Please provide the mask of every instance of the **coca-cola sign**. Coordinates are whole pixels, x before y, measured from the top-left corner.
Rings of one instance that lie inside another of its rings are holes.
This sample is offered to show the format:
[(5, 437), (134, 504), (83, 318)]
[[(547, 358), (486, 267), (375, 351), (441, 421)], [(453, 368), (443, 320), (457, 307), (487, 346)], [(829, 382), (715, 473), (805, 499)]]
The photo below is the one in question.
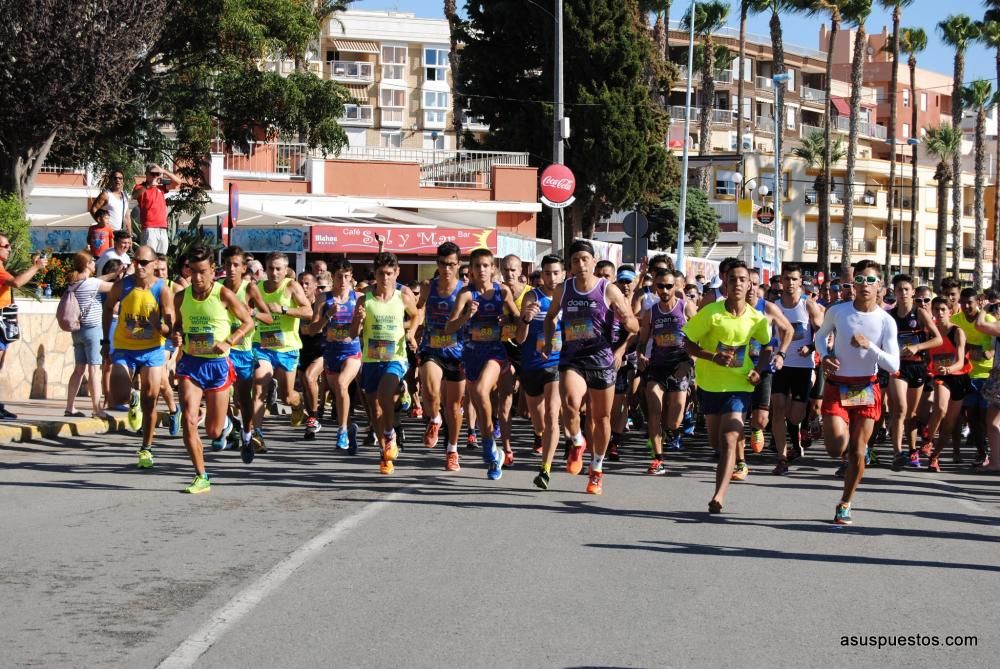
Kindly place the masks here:
[(560, 164), (553, 164), (546, 168), (540, 176), (540, 184), (542, 195), (542, 201), (550, 207), (559, 208), (567, 206), (573, 201), (573, 196), (576, 186), (575, 176), (567, 166)]

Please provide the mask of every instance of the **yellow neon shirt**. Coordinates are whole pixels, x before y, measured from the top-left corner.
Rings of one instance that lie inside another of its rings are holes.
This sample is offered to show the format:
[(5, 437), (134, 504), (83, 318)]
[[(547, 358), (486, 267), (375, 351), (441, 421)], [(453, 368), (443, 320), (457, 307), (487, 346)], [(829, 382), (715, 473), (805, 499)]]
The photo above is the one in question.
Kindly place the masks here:
[[(975, 379), (988, 378), (993, 365), (993, 360), (985, 358), (980, 352), (984, 353), (992, 350), (992, 337), (975, 329), (974, 321), (969, 321), (964, 312), (960, 311), (951, 317), (951, 322), (962, 330), (966, 337), (966, 350), (973, 366), (969, 377)], [(985, 322), (996, 322), (996, 317), (986, 313)]]
[(748, 305), (738, 317), (726, 311), (725, 301), (721, 300), (710, 304), (696, 314), (683, 328), (685, 336), (705, 350), (714, 353), (728, 348), (735, 352), (734, 367), (723, 367), (709, 360), (698, 358), (695, 362), (696, 381), (699, 388), (709, 392), (752, 392), (754, 387), (746, 378), (754, 366), (748, 351), (751, 338), (766, 346), (770, 339), (770, 328), (765, 315)]

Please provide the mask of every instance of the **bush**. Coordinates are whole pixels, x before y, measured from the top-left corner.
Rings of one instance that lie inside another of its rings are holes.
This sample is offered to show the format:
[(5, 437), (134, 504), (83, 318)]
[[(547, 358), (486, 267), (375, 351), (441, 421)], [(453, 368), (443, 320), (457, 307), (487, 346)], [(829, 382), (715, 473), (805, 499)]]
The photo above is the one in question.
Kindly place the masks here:
[(2, 195), (0, 199), (0, 234), (6, 236), (11, 245), (11, 252), (5, 267), (11, 274), (16, 274), (27, 268), (30, 261), (31, 251), (30, 224), (26, 216), (26, 209), (24, 203), (14, 195)]

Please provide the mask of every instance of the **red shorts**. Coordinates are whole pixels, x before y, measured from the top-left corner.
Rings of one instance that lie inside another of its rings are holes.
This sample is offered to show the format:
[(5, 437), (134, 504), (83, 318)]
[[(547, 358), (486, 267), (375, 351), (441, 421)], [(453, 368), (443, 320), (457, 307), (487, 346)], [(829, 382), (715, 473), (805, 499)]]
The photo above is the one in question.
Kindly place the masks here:
[[(849, 423), (852, 418), (877, 420), (881, 417), (882, 407), (882, 391), (875, 376), (869, 377), (843, 377), (829, 376), (825, 380), (821, 414), (839, 417)], [(871, 382), (873, 389), (874, 401), (872, 405), (864, 406), (850, 406), (846, 407), (841, 404), (841, 385), (847, 385), (856, 386)]]

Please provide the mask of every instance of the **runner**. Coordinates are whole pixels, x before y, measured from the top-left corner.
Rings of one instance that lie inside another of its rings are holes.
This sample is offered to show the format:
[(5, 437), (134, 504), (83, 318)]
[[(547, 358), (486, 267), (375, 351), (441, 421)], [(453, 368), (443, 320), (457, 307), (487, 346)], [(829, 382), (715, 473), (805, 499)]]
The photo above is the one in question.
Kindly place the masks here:
[[(995, 355), (992, 338), (976, 325), (982, 313), (984, 323), (991, 324), (997, 322), (996, 317), (981, 310), (973, 288), (960, 292), (957, 312), (953, 311), (951, 322), (961, 328), (966, 337), (966, 351), (973, 367), (970, 373), (971, 392), (967, 394), (963, 406), (963, 416), (969, 428), (970, 441), (977, 451), (975, 466), (982, 465), (986, 458), (986, 417), (989, 407), (989, 401), (983, 391), (991, 375), (991, 371), (995, 364)], [(953, 442), (956, 448), (961, 444), (961, 422), (959, 421), (952, 436)], [(951, 292), (948, 297), (951, 307)]]
[[(191, 285), (177, 296), (177, 321), (175, 327), (175, 345), (183, 347), (183, 355), (177, 363), (177, 377), (184, 418), (183, 440), (197, 475), (184, 492), (195, 494), (207, 492), (212, 488), (205, 467), (202, 442), (198, 430), (198, 416), (203, 396), (206, 404), (205, 427), (209, 439), (226, 441), (234, 426), (228, 415), (230, 400), (230, 387), (236, 379), (236, 373), (227, 355), (234, 343), (245, 338), (254, 327), (248, 308), (232, 291), (214, 280), (216, 264), (211, 249), (195, 245), (187, 254)], [(230, 325), (233, 317), (241, 323), (234, 331)]]
[[(398, 260), (392, 253), (380, 252), (373, 260), (375, 281), (357, 301), (348, 339), (356, 339), (359, 335), (363, 335), (361, 383), (371, 409), (374, 428), (380, 447), (380, 473), (387, 475), (394, 471), (394, 460), (399, 456), (395, 428), (395, 406), (407, 365), (406, 349), (408, 344), (414, 345), (414, 332), (418, 323), (416, 305), (413, 295), (397, 288), (396, 282), (399, 272)], [(403, 325), (407, 314), (410, 318), (409, 330)]]
[(302, 398), (294, 387), (295, 378), (301, 346), (299, 334), (299, 319), (312, 319), (312, 309), (302, 287), (288, 276), (288, 258), (284, 253), (274, 252), (268, 255), (266, 264), (267, 280), (257, 283), (264, 303), (273, 318), (272, 324), (261, 323), (254, 329), (253, 347), (256, 364), (254, 375), (254, 414), (252, 439), (255, 452), (266, 452), (266, 443), (263, 436), (262, 425), (266, 400), (268, 396), (272, 379), (277, 379), (279, 396), (291, 407), (291, 426), (301, 425), (304, 415)]
[[(174, 344), (173, 337), (168, 336), (164, 341), (165, 367), (164, 372), (161, 376), (161, 384), (159, 396), (163, 399), (167, 407), (168, 417), (168, 435), (177, 436), (180, 432), (181, 408), (174, 395), (174, 375), (176, 362), (178, 355)], [(174, 283), (169, 278), (166, 256), (162, 254), (157, 254), (153, 272), (155, 277), (164, 281), (168, 290), (176, 296), (178, 291)]]
[(726, 492), (734, 469), (739, 438), (743, 433), (743, 414), (751, 410), (752, 390), (760, 381), (762, 372), (770, 362), (770, 349), (765, 348), (755, 368), (747, 354), (752, 339), (767, 347), (772, 337), (767, 318), (745, 302), (750, 285), (750, 272), (742, 260), (732, 259), (725, 274), (726, 298), (703, 307), (683, 326), (687, 353), (695, 359), (695, 372), (699, 393), (699, 406), (706, 419), (710, 444), (719, 451), (715, 492), (709, 504), (709, 513), (721, 513)]
[(940, 293), (948, 302), (949, 308), (954, 315), (960, 311), (960, 305), (961, 283), (958, 279), (949, 276), (942, 279), (941, 284)]
[(544, 322), (556, 290), (563, 280), (563, 260), (556, 255), (547, 255), (542, 260), (541, 287), (533, 289), (525, 296), (517, 332), (517, 339), (521, 342), (523, 370), (522, 375), (522, 386), (526, 395), (531, 419), (536, 437), (535, 444), (541, 446), (542, 462), (533, 483), (544, 491), (549, 486), (552, 463), (559, 443), (559, 419), (560, 413), (559, 380), (559, 365), (562, 342), (561, 323), (557, 327), (550, 345), (549, 357), (542, 357), (546, 344), (544, 337)]
[[(664, 431), (667, 444), (675, 450), (680, 450), (680, 428), (693, 376), (693, 364), (684, 347), (683, 327), (697, 312), (697, 305), (684, 299), (679, 299), (674, 289), (675, 274), (662, 269), (654, 275), (654, 287), (661, 300), (641, 316), (638, 346), (640, 362), (646, 366), (646, 392), (648, 412), (648, 435), (653, 447), (652, 460), (647, 470), (648, 475), (661, 475), (667, 473), (663, 463)], [(650, 342), (652, 347), (649, 355), (644, 354)]]
[[(853, 281), (857, 295), (852, 303), (841, 302), (832, 306), (825, 315), (823, 325), (814, 337), (826, 377), (823, 406), (825, 445), (830, 456), (839, 460), (846, 454), (848, 458), (842, 497), (836, 508), (834, 522), (838, 524), (852, 524), (851, 502), (864, 473), (866, 447), (873, 428), (882, 411), (881, 389), (877, 382), (876, 371), (879, 367), (892, 374), (898, 371), (900, 362), (895, 321), (887, 312), (880, 308), (877, 300), (881, 283), (880, 266), (872, 260), (862, 260), (855, 264)], [(830, 334), (834, 339), (835, 352), (827, 344)]]
[[(611, 419), (611, 437), (607, 452), (607, 460), (615, 462), (620, 460), (619, 448), (624, 440), (624, 435), (628, 429), (630, 408), (633, 399), (644, 383), (643, 375), (639, 374), (638, 339), (637, 335), (629, 334), (622, 341), (621, 322), (616, 318), (613, 323), (612, 338), (616, 348), (620, 344), (625, 346), (626, 352), (623, 361), (616, 374), (614, 396)], [(631, 303), (636, 283), (636, 273), (633, 265), (623, 265), (618, 268), (615, 284), (623, 294), (627, 302)]]
[(593, 452), (586, 492), (598, 495), (603, 492), (603, 463), (610, 439), (611, 426), (610, 421), (616, 372), (622, 362), (625, 346), (613, 349), (612, 332), (613, 319), (617, 316), (625, 333), (638, 332), (638, 322), (620, 290), (606, 279), (599, 279), (593, 273), (596, 265), (593, 246), (588, 241), (578, 240), (569, 246), (569, 254), (574, 277), (556, 288), (545, 322), (545, 358), (551, 353), (559, 314), (562, 313), (564, 341), (559, 366), (564, 424), (570, 434), (571, 443), (566, 471), (574, 475), (582, 471), (582, 457), (587, 444), (582, 431), (580, 413), (587, 399), (588, 434), (592, 440)]
[[(928, 377), (928, 369), (925, 351), (942, 346), (943, 341), (928, 310), (916, 307), (913, 294), (913, 281), (908, 275), (900, 274), (893, 279), (893, 289), (896, 300), (895, 306), (889, 313), (895, 321), (900, 355), (900, 369), (889, 380), (889, 404), (888, 421), (894, 452), (892, 470), (898, 471), (907, 466), (918, 468), (922, 466), (916, 440), (917, 436), (916, 411)], [(903, 452), (904, 433), (909, 448), (908, 452)]]
[(487, 248), (474, 249), (470, 256), (470, 283), (458, 293), (455, 305), (445, 329), (445, 334), (455, 334), (468, 324), (468, 338), (465, 343), (463, 356), (467, 381), (472, 382), (466, 389), (476, 413), (483, 440), (482, 448), (484, 461), (488, 466), (487, 475), (491, 480), (501, 479), (505, 455), (495, 447), (493, 411), (491, 395), (502, 373), (510, 369), (507, 353), (501, 339), (505, 313), (519, 314), (512, 292), (506, 285), (492, 281), (494, 269), (494, 256)]
[(521, 372), (521, 347), (514, 341), (518, 327), (518, 321), (525, 296), (532, 290), (523, 277), (521, 259), (512, 253), (504, 257), (500, 265), (503, 281), (512, 294), (517, 310), (513, 312), (505, 312), (505, 322), (503, 327), (502, 338), (513, 373), (501, 375), (498, 386), (498, 428), (504, 454), (504, 466), (511, 466), (515, 460), (511, 444), (511, 431), (515, 397)]
[(299, 320), (299, 333), (302, 344), (299, 357), (298, 376), (302, 391), (306, 415), (303, 440), (314, 440), (321, 427), (317, 416), (319, 406), (320, 384), (319, 378), (323, 371), (324, 359), (324, 335), (318, 331), (313, 333), (311, 326), (316, 306), (325, 303), (324, 296), (317, 291), (317, 277), (311, 272), (303, 272), (297, 277), (311, 310), (310, 318)]
[[(805, 419), (808, 398), (811, 390), (815, 366), (813, 334), (823, 323), (822, 309), (815, 300), (809, 299), (804, 295), (801, 267), (794, 263), (787, 263), (782, 266), (782, 292), (780, 300), (776, 304), (793, 328), (793, 340), (789, 350), (792, 355), (785, 355), (779, 351), (776, 355), (784, 358), (782, 368), (775, 372), (772, 382), (771, 395), (772, 418), (771, 425), (774, 447), (779, 457), (772, 474), (777, 475), (788, 474), (788, 461), (797, 459), (804, 453), (801, 441), (801, 423)], [(792, 446), (792, 457), (788, 457), (786, 449), (786, 434)]]
[[(921, 449), (923, 455), (929, 456), (928, 469), (940, 473), (939, 455), (947, 448), (960, 417), (964, 399), (972, 389), (969, 376), (972, 366), (966, 354), (966, 338), (963, 330), (951, 322), (950, 310), (946, 299), (938, 297), (932, 303), (935, 325), (942, 337), (943, 344), (929, 351), (928, 373), (934, 377), (933, 404), (927, 427), (927, 439)], [(952, 443), (955, 461), (961, 461), (958, 441)], [(940, 434), (935, 437), (940, 427)]]
[[(152, 248), (143, 245), (136, 253), (133, 265), (135, 273), (115, 283), (104, 303), (102, 355), (109, 358), (112, 365), (110, 384), (110, 406), (116, 406), (128, 402), (127, 423), (132, 430), (142, 429), (142, 444), (138, 451), (138, 467), (153, 468), (152, 442), (157, 415), (155, 409), (166, 361), (163, 345), (166, 336), (171, 334), (175, 314), (173, 295), (164, 281), (154, 276), (156, 257)], [(133, 390), (133, 375), (139, 374), (139, 391)], [(111, 326), (116, 304), (118, 308), (117, 324), (113, 330)], [(113, 339), (114, 352), (109, 351), (109, 341)]]
[(457, 278), (460, 261), (460, 248), (452, 242), (446, 242), (437, 248), (437, 276), (423, 284), (417, 306), (422, 316), (423, 334), (418, 356), (422, 386), (421, 398), (424, 403), (424, 414), (428, 420), (423, 443), (428, 449), (436, 446), (443, 419), (441, 413), (443, 405), (446, 415), (446, 471), (460, 471), (458, 444), (462, 421), (462, 403), (466, 389), (465, 375), (462, 361), (463, 343), (458, 333), (445, 334), (445, 329), (460, 291), (465, 287), (465, 283)]
[[(240, 414), (240, 451), (243, 462), (248, 464), (252, 462), (255, 454), (255, 446), (252, 440), (253, 435), (254, 403), (252, 395), (256, 362), (252, 344), (253, 337), (247, 334), (241, 337), (231, 336), (229, 341), (234, 342), (230, 347), (228, 355), (236, 376), (235, 385), (235, 395)], [(225, 278), (222, 283), (242, 303), (249, 307), (251, 317), (257, 322), (270, 325), (274, 322), (271, 312), (264, 301), (257, 284), (248, 274), (248, 255), (240, 246), (230, 246), (222, 251), (222, 259)], [(230, 315), (230, 327), (233, 332), (242, 326), (242, 321), (234, 315)]]

